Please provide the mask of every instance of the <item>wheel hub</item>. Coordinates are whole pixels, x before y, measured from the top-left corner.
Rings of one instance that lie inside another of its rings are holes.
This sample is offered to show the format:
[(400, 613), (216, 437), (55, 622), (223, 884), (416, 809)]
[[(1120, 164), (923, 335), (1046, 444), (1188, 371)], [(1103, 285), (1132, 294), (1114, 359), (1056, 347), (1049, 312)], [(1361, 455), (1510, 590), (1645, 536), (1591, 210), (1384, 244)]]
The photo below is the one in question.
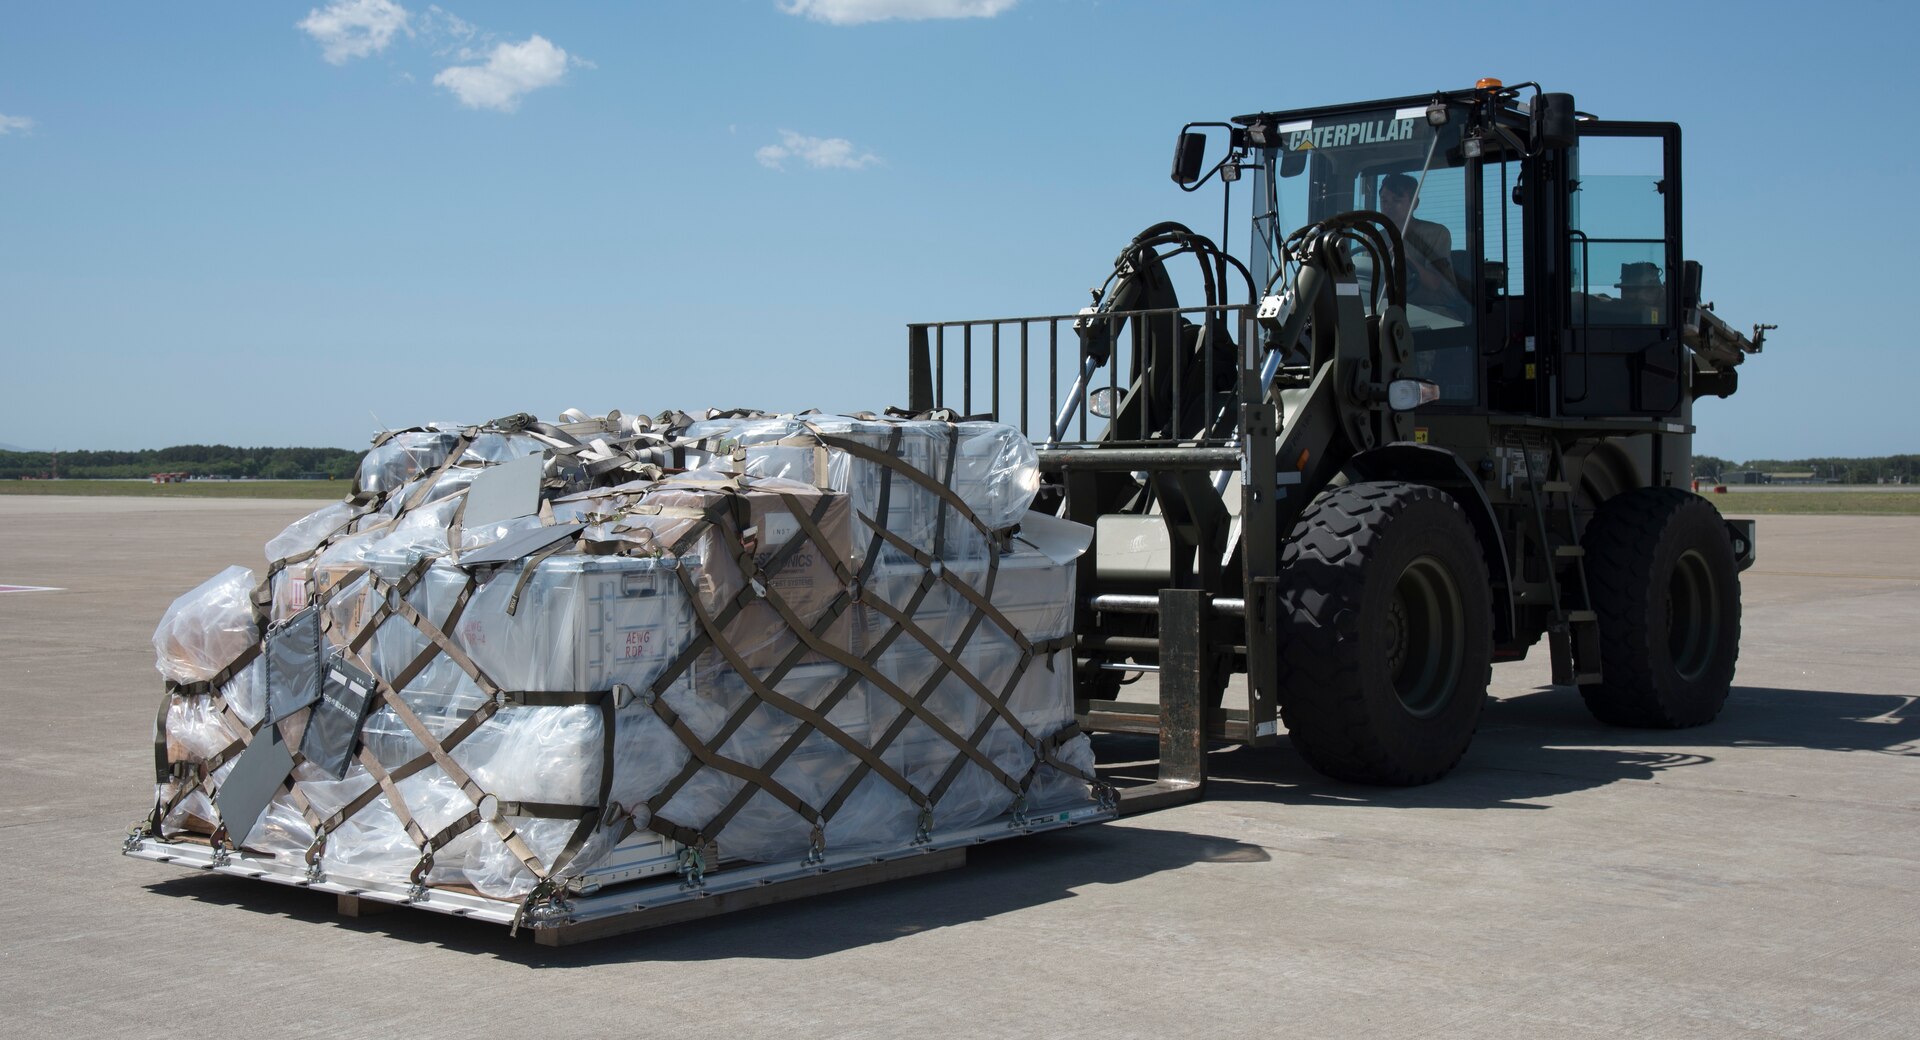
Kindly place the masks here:
[(1402, 596), (1396, 594), (1389, 605), (1386, 619), (1387, 655), (1390, 671), (1397, 677), (1405, 666), (1408, 635), (1407, 630), (1408, 622), (1406, 605)]
[(1668, 623), (1668, 649), (1675, 669), (1684, 681), (1696, 681), (1707, 672), (1716, 659), (1720, 634), (1721, 603), (1707, 560), (1696, 550), (1687, 550), (1676, 562), (1669, 581), (1665, 601)]
[(1397, 580), (1384, 617), (1386, 657), (1395, 690), (1404, 708), (1416, 716), (1429, 717), (1443, 710), (1453, 696), (1465, 653), (1466, 628), (1462, 595), (1448, 568), (1432, 556), (1422, 556), (1408, 565)]

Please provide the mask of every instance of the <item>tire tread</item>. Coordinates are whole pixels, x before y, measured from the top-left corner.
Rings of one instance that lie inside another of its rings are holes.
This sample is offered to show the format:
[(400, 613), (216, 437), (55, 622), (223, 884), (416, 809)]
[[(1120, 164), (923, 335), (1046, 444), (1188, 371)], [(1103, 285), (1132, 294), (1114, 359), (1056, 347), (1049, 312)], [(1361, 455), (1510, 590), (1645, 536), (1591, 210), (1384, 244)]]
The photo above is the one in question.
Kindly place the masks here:
[[(1587, 553), (1585, 565), (1590, 597), (1601, 620), (1601, 683), (1579, 687), (1589, 711), (1602, 722), (1625, 727), (1674, 729), (1702, 725), (1716, 717), (1727, 695), (1725, 686), (1709, 691), (1706, 700), (1685, 703), (1663, 690), (1654, 657), (1646, 643), (1652, 605), (1646, 579), (1653, 566), (1656, 549), (1667, 536), (1668, 529), (1688, 510), (1705, 509), (1719, 515), (1712, 505), (1684, 489), (1654, 486), (1627, 492), (1605, 502), (1581, 539)], [(1740, 626), (1737, 578), (1733, 600), (1727, 607), (1732, 613), (1732, 642), (1727, 652), (1737, 657)]]
[[(1286, 627), (1280, 646), (1282, 715), (1293, 744), (1314, 769), (1339, 780), (1406, 786), (1429, 783), (1452, 769), (1466, 749), (1464, 743), (1445, 758), (1416, 765), (1396, 761), (1382, 741), (1364, 699), (1353, 692), (1360, 689), (1359, 627), (1368, 562), (1379, 554), (1382, 537), (1391, 537), (1393, 517), (1423, 500), (1438, 500), (1455, 513), (1470, 538), (1472, 532), (1459, 505), (1439, 489), (1417, 484), (1380, 482), (1345, 485), (1324, 491), (1302, 515), (1282, 550), (1281, 571), (1288, 579), (1282, 590), (1279, 623)], [(1483, 696), (1491, 658), (1469, 647), (1468, 669), (1477, 669)], [(1478, 574), (1461, 575), (1463, 581), (1487, 582), (1483, 563)]]

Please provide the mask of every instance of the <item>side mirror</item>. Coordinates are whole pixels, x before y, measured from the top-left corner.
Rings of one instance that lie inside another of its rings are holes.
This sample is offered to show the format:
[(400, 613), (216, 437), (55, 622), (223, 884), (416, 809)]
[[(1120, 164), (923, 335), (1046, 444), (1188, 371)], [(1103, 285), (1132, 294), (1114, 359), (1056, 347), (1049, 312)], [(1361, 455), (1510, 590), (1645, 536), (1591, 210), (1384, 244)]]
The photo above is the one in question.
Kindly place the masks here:
[(1205, 134), (1190, 131), (1181, 133), (1177, 143), (1171, 176), (1174, 181), (1183, 185), (1192, 184), (1200, 178), (1206, 143)]
[(1535, 149), (1557, 149), (1573, 147), (1577, 142), (1574, 96), (1566, 93), (1543, 93), (1535, 98), (1531, 111), (1532, 135)]
[(1682, 265), (1681, 288), (1682, 295), (1680, 303), (1683, 316), (1688, 311), (1699, 306), (1702, 296), (1703, 267), (1698, 261), (1685, 260)]
[(1297, 176), (1305, 170), (1307, 156), (1304, 151), (1284, 151), (1281, 155), (1279, 166), (1279, 177), (1288, 178)]

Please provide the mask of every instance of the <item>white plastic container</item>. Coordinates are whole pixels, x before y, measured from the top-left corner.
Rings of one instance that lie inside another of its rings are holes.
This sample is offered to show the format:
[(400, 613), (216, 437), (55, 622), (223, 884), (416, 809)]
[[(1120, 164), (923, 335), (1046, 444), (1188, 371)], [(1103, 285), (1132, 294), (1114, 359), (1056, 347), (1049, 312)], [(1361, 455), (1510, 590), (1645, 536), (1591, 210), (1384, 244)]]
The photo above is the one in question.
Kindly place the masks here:
[(698, 627), (674, 568), (697, 566), (697, 560), (563, 555), (542, 560), (520, 588), (513, 614), (506, 613), (527, 564), (502, 568), (486, 578), (473, 593), (454, 631), (454, 640), (498, 687), (514, 691), (597, 691), (623, 684), (637, 691), (647, 689), (693, 638)]

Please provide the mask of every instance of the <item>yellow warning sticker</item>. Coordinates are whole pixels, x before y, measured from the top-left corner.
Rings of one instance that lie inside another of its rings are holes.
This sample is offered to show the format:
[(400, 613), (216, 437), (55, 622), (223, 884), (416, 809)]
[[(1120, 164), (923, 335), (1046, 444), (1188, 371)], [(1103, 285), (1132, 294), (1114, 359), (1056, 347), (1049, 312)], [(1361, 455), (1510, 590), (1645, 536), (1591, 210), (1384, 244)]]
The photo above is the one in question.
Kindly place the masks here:
[(1414, 440), (1418, 443), (1429, 443), (1429, 430), (1425, 427), (1416, 427), (1414, 431)]
[(1525, 367), (1525, 378), (1529, 380), (1536, 380), (1536, 365), (1533, 363), (1528, 363)]

